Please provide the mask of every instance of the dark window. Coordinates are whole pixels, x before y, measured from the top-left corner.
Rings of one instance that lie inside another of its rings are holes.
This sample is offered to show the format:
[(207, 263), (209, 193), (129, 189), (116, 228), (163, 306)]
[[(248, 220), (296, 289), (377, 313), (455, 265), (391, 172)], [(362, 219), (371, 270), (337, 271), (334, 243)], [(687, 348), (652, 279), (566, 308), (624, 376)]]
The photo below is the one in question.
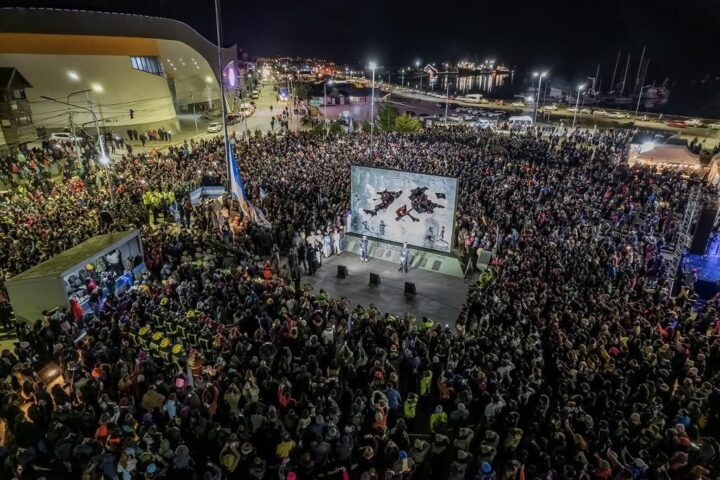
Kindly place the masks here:
[(164, 71), (162, 67), (161, 63), (158, 57), (131, 57), (131, 62), (133, 69), (149, 73), (160, 76), (164, 76)]

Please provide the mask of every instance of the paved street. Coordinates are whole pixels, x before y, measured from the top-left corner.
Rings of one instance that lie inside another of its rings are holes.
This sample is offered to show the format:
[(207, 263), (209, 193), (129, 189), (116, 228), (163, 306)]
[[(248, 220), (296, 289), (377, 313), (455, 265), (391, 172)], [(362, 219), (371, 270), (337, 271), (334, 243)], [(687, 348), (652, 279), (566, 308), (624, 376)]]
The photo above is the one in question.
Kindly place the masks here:
[[(636, 128), (660, 130), (677, 133), (681, 138), (691, 140), (696, 137), (701, 138), (707, 138), (707, 145), (711, 146), (720, 143), (720, 131), (707, 128), (673, 128), (662, 122), (651, 120), (646, 121), (633, 118), (612, 118), (603, 116), (579, 113), (577, 117), (580, 124), (584, 127), (596, 125), (600, 127), (610, 127), (614, 125), (621, 126), (633, 122)], [(408, 91), (393, 89), (392, 97), (401, 110), (410, 109), (418, 112), (443, 114), (445, 110), (436, 106), (438, 102), (443, 103), (446, 99)], [(517, 115), (528, 114), (532, 115), (533, 111), (532, 106), (516, 107), (507, 104), (501, 105), (493, 103), (482, 104), (465, 102), (457, 99), (450, 99), (448, 103), (462, 106), (492, 110), (500, 110)], [(564, 108), (560, 108), (556, 111), (542, 111), (542, 108), (538, 113), (538, 122), (545, 118), (557, 121), (564, 118), (566, 125), (571, 124), (574, 113)], [(594, 110), (604, 110), (612, 113), (614, 110), (596, 106)], [(632, 112), (620, 111), (624, 113), (629, 113), (631, 117), (635, 117)]]

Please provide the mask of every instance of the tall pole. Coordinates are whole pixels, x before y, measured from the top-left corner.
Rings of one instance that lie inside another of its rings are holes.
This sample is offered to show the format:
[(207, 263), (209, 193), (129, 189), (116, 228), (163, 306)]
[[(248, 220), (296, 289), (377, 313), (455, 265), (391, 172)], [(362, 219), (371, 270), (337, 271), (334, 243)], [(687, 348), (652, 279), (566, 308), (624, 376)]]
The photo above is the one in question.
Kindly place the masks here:
[(537, 74), (538, 78), (538, 87), (536, 97), (533, 120), (533, 124), (535, 124), (537, 120), (537, 116), (539, 100), (543, 74), (539, 73)]
[(450, 86), (449, 78), (446, 77), (446, 92), (445, 113), (445, 123), (447, 126), (448, 116), (449, 96), (449, 84)]
[(191, 92), (191, 101), (192, 105), (194, 122), (195, 126), (196, 134), (197, 136), (199, 134), (198, 127), (197, 119), (196, 110), (194, 99), (194, 94), (195, 93)]
[(327, 95), (326, 91), (327, 81), (325, 81), (323, 86), (324, 94), (324, 115), (325, 133), (325, 137), (329, 136), (328, 135), (328, 128), (327, 107)]
[(615, 80), (621, 54), (621, 51), (619, 51), (617, 56), (612, 78), (610, 87), (610, 91), (613, 91), (615, 87)]
[(372, 71), (371, 102), (371, 136), (370, 141), (371, 153), (372, 155), (373, 149), (374, 125), (374, 102), (375, 96), (374, 98), (375, 80), (375, 70), (376, 66), (373, 62), (370, 67)]
[[(643, 73), (642, 78), (640, 81), (640, 87), (636, 109), (635, 114), (636, 118), (638, 116), (640, 104), (641, 103), (642, 95), (644, 88), (645, 74), (646, 76), (647, 71), (647, 67), (646, 67)], [(649, 64), (649, 59), (647, 63)]]
[(575, 128), (576, 124), (576, 122), (579, 106), (580, 94), (583, 88), (583, 86), (579, 86), (578, 89), (576, 102), (574, 114), (572, 127)]
[(230, 180), (231, 176), (230, 153), (229, 148), (230, 148), (228, 136), (226, 117), (226, 110), (224, 88), (222, 58), (222, 38), (220, 18), (220, 0), (215, 0), (215, 13), (216, 21), (217, 43), (218, 76), (220, 84), (220, 93), (222, 120), (224, 136), (225, 157), (228, 192), (231, 190)]
[(631, 57), (629, 53), (628, 55), (625, 70), (623, 78), (621, 94), (620, 93), (621, 98), (623, 96), (625, 91), (626, 81), (630, 63), (630, 59)]
[(643, 68), (644, 56), (646, 51), (646, 47), (644, 46), (642, 51), (641, 58), (639, 63), (638, 70), (636, 75), (635, 84), (633, 88), (633, 93), (638, 87), (639, 82), (640, 84), (642, 73)]

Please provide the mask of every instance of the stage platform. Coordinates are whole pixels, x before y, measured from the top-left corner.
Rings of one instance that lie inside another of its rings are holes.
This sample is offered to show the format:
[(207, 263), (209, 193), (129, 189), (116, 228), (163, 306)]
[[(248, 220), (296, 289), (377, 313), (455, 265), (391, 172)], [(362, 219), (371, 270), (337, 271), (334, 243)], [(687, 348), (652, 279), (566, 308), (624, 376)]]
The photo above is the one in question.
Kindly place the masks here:
[[(353, 307), (357, 304), (368, 305), (372, 303), (381, 311), (396, 314), (408, 312), (414, 315), (419, 320), (424, 316), (443, 324), (454, 326), (466, 297), (467, 291), (471, 281), (455, 276), (433, 272), (413, 265), (407, 274), (398, 271), (399, 263), (373, 258), (367, 263), (360, 262), (360, 256), (351, 252), (345, 252), (339, 256), (334, 256), (323, 260), (323, 266), (312, 276), (304, 276), (302, 282), (311, 284), (315, 290), (322, 289), (333, 296), (351, 299)], [(416, 287), (416, 296), (409, 299), (404, 296), (405, 281), (414, 283)], [(369, 286), (369, 275), (372, 271), (380, 276), (380, 285), (373, 287)], [(349, 274), (345, 279), (337, 278), (337, 265), (346, 265)]]
[(720, 255), (707, 255), (707, 256), (691, 254), (687, 254), (684, 259), (685, 269), (689, 270), (694, 268), (698, 268), (698, 279), (711, 282), (720, 282)]
[[(464, 276), (463, 269), (458, 258), (450, 254), (439, 253), (410, 247), (410, 266), (414, 268), (456, 277), (463, 278)], [(368, 239), (368, 251), (370, 259), (378, 259), (393, 263), (399, 263), (401, 249), (401, 245), (372, 239)], [(360, 247), (361, 237), (352, 234), (345, 237), (345, 251), (360, 254)], [(487, 260), (481, 259), (477, 262), (486, 264)]]

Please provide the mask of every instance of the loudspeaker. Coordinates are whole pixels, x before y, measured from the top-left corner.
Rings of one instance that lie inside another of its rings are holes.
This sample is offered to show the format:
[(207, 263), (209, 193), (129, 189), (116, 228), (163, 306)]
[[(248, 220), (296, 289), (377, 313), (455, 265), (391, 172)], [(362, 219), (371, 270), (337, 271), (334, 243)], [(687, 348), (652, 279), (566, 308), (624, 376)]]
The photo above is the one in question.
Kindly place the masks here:
[(404, 292), (405, 296), (410, 297), (414, 297), (416, 294), (416, 288), (414, 283), (406, 282), (405, 283)]
[(380, 283), (380, 278), (379, 274), (374, 273), (370, 273), (369, 276), (369, 286), (378, 286)]
[(343, 279), (347, 277), (348, 273), (347, 267), (343, 265), (338, 265), (337, 268), (337, 277)]
[(712, 232), (713, 224), (717, 209), (715, 208), (704, 208), (699, 212), (697, 223), (692, 237), (692, 241), (689, 249), (691, 254), (704, 255)]

